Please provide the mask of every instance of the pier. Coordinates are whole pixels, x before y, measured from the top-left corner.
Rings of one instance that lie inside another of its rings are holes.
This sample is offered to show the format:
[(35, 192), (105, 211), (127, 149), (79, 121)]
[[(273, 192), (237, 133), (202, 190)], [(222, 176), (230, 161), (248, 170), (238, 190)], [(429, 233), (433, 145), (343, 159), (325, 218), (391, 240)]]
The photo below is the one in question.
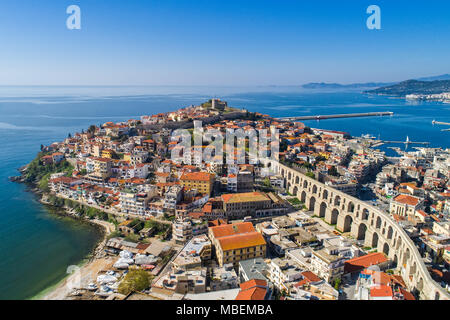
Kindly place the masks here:
[(408, 141), (410, 142), (406, 141), (382, 141), (383, 144), (414, 144), (424, 145), (428, 145), (431, 143), (427, 142), (420, 142)]
[(450, 123), (437, 121), (433, 120), (432, 122), (433, 126), (435, 124), (441, 125), (445, 125), (450, 126)]
[(412, 144), (423, 145), (428, 145), (431, 143), (429, 142), (423, 142), (411, 141), (410, 142), (409, 137), (408, 135), (405, 141), (393, 141), (377, 140), (376, 143), (371, 147), (376, 147), (380, 146), (384, 144), (403, 144), (408, 145)]
[[(444, 122), (433, 120), (432, 123), (433, 125), (437, 124), (439, 125), (443, 125), (450, 126), (450, 123), (446, 122)], [(442, 132), (446, 132), (450, 131), (450, 129), (441, 129)]]
[(384, 112), (376, 112), (358, 113), (342, 114), (320, 115), (305, 116), (285, 117), (275, 118), (275, 119), (283, 121), (289, 121), (310, 120), (323, 120), (327, 119), (346, 118), (366, 117), (381, 116), (391, 116), (395, 113), (388, 111)]

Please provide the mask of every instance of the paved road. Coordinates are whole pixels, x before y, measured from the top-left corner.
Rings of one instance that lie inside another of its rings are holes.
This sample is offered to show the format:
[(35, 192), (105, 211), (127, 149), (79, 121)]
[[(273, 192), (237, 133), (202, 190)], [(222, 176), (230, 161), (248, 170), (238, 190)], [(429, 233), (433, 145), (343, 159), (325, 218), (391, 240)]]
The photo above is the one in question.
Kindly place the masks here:
[(171, 263), (178, 255), (184, 247), (185, 246), (179, 246), (172, 243), (171, 246), (175, 251), (175, 255), (174, 253), (171, 259), (170, 259), (164, 267), (159, 273), (158, 276), (153, 279), (152, 283), (156, 283), (159, 279), (172, 270), (172, 263)]
[(347, 281), (344, 281), (344, 283), (341, 287), (341, 288), (343, 292), (340, 296), (339, 299), (342, 300), (353, 300), (354, 298), (355, 289), (356, 285), (356, 276), (355, 278)]
[(106, 233), (109, 234), (115, 231), (115, 225), (109, 222), (101, 220), (95, 219), (94, 219), (91, 221), (97, 224), (101, 225), (106, 229)]
[(164, 220), (156, 218), (152, 216), (143, 216), (134, 214), (126, 213), (119, 212), (115, 210), (110, 208), (110, 209), (100, 207), (99, 205), (88, 203), (84, 201), (78, 200), (59, 194), (55, 196), (62, 198), (78, 202), (79, 203), (102, 211), (122, 218), (129, 217), (141, 219), (145, 218), (143, 219), (149, 218), (157, 222), (170, 225), (173, 223), (170, 221)]

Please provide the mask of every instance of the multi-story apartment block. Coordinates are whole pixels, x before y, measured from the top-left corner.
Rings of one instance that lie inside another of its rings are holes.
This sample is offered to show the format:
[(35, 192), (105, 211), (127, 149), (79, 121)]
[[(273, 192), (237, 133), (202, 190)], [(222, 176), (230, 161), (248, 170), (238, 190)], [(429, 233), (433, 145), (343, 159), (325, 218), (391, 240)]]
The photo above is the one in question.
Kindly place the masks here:
[(164, 197), (164, 208), (167, 209), (172, 209), (172, 210), (176, 209), (176, 205), (180, 202), (183, 196), (183, 187), (179, 185), (172, 185), (174, 186), (169, 186), (169, 187), (166, 191)]
[(213, 189), (215, 177), (215, 175), (211, 173), (205, 172), (187, 172), (182, 175), (180, 179), (180, 184), (187, 189), (196, 189), (201, 193), (210, 195)]
[(173, 222), (172, 227), (172, 236), (176, 243), (184, 244), (192, 238), (202, 234), (207, 234), (208, 230), (207, 222), (200, 220), (192, 220), (186, 217), (179, 217)]
[(344, 266), (345, 258), (339, 255), (338, 254), (338, 248), (330, 246), (326, 248), (311, 252), (311, 265), (312, 271), (318, 275), (321, 278), (328, 282), (331, 282), (342, 275), (344, 271)]
[(212, 249), (212, 245), (206, 234), (193, 237), (180, 252), (172, 262), (172, 266), (174, 269), (183, 270), (197, 269), (201, 267), (207, 261), (211, 260)]
[(271, 260), (271, 262), (269, 265), (269, 272), (268, 276), (270, 281), (280, 290), (284, 290), (287, 292), (289, 287), (288, 283), (292, 283), (292, 282), (300, 280), (302, 277), (301, 273), (304, 271), (292, 260), (288, 260), (277, 258)]
[(102, 180), (104, 180), (110, 177), (112, 173), (112, 164), (111, 159), (105, 158), (94, 158), (93, 161), (94, 167), (93, 176)]
[(141, 192), (137, 192), (130, 190), (124, 190), (120, 192), (119, 199), (121, 212), (126, 213), (140, 215), (145, 215), (148, 208), (148, 202), (150, 201), (150, 197), (149, 193)]
[(250, 222), (239, 223), (222, 225), (209, 228), (209, 236), (215, 248), (217, 260), (220, 266), (229, 263), (237, 265), (239, 261), (259, 257), (264, 257), (266, 254), (266, 243), (263, 237), (260, 233), (256, 232), (253, 226)]
[(232, 262), (221, 267), (212, 268), (211, 273), (211, 278), (210, 285), (211, 291), (226, 290), (239, 287), (239, 278), (236, 272), (233, 267)]
[(225, 194), (220, 197), (223, 203), (223, 210), (227, 218), (242, 218), (246, 216), (252, 216), (257, 217), (282, 214), (287, 211), (284, 201), (273, 193), (266, 194), (261, 192), (249, 192), (247, 193), (239, 193)]

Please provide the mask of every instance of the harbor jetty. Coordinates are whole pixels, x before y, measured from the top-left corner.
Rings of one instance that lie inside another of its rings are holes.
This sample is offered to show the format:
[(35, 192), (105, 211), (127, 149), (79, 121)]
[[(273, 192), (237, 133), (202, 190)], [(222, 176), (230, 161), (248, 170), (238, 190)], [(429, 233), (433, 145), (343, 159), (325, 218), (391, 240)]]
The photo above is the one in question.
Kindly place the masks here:
[(450, 123), (446, 122), (437, 121), (433, 120), (432, 122), (433, 126), (435, 124), (442, 125), (446, 125), (450, 126)]
[[(443, 122), (434, 120), (432, 121), (433, 127), (435, 124), (439, 125), (443, 125), (450, 126), (450, 123), (446, 122)], [(450, 131), (450, 129), (441, 129), (442, 132), (446, 132)]]
[(341, 114), (319, 115), (303, 116), (285, 117), (275, 118), (278, 120), (285, 121), (289, 121), (312, 120), (323, 120), (327, 119), (346, 118), (362, 117), (385, 116), (391, 116), (395, 113), (388, 111), (384, 112), (373, 112), (359, 113)]
[(384, 144), (403, 144), (408, 145), (412, 144), (423, 145), (428, 145), (431, 143), (429, 142), (428, 142), (411, 141), (408, 136), (407, 136), (405, 141), (397, 141), (379, 140), (375, 141), (375, 144), (372, 145), (372, 147), (376, 147), (380, 146)]

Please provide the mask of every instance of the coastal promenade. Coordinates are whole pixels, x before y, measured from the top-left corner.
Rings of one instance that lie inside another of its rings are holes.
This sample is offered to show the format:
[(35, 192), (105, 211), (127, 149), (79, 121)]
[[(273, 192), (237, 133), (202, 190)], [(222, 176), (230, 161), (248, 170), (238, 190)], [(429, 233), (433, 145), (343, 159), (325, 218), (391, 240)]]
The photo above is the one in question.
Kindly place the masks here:
[[(151, 216), (150, 217), (146, 217), (139, 215), (128, 213), (119, 212), (119, 211), (110, 208), (108, 209), (95, 204), (89, 203), (85, 201), (70, 198), (57, 192), (56, 196), (60, 198), (69, 200), (74, 201), (83, 205), (94, 208), (113, 215), (117, 217), (120, 217), (124, 219), (135, 218), (141, 219), (144, 218), (149, 218), (159, 223), (171, 225), (172, 224), (170, 221), (159, 219), (155, 217)], [(44, 204), (48, 204), (49, 203), (43, 202)]]

